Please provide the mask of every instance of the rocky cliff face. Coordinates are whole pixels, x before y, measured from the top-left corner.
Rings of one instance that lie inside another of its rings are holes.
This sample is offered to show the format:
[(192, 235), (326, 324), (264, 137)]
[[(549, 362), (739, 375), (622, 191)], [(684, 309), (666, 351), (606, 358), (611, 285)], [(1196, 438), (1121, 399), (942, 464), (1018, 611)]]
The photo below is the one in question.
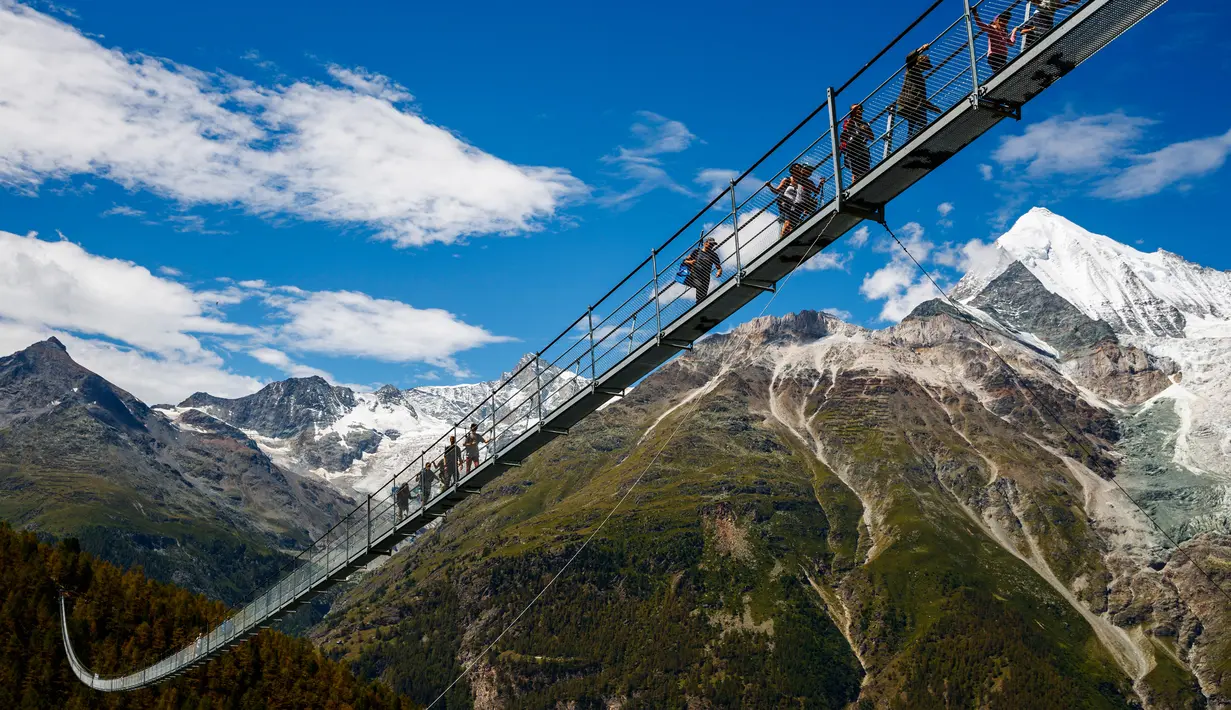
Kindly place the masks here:
[(0, 360), (0, 517), (17, 525), (60, 536), (78, 536), (86, 549), (122, 565), (142, 564), (150, 575), (235, 603), (244, 599), (280, 567), (278, 551), (299, 546), (324, 531), (351, 502), (323, 484), (279, 468), (242, 432), (198, 411), (183, 416), (176, 427), (160, 413), (76, 363), (57, 340), (50, 339)]

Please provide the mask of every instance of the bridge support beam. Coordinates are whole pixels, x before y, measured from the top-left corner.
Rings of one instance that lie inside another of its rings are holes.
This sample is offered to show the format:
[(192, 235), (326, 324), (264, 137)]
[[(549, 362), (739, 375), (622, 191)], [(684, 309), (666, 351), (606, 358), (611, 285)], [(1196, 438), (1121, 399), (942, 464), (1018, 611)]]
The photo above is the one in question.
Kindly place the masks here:
[(739, 285), (749, 288), (768, 292), (772, 292), (776, 291), (776, 284), (772, 282), (768, 281), (741, 278)]
[(884, 222), (885, 216), (884, 205), (868, 208), (848, 202), (841, 205), (838, 211), (847, 214), (857, 217), (861, 219), (875, 222), (879, 224)]
[(976, 104), (978, 109), (990, 111), (1011, 119), (1020, 121), (1022, 117), (1022, 106), (1011, 102), (994, 100), (983, 97), (979, 97)]

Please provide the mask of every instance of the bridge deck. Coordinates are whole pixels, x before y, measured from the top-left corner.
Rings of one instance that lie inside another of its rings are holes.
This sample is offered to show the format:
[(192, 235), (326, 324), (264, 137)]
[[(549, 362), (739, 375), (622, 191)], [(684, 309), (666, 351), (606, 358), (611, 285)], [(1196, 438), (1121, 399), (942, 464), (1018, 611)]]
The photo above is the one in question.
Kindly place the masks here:
[[(765, 185), (751, 184), (751, 169), (553, 341), (453, 428), (458, 441), (473, 422), (487, 441), (479, 467), (442, 487), (420, 477), (424, 462), (440, 458), (447, 436), (406, 467), (299, 556), (277, 584), (212, 631), (175, 654), (143, 670), (117, 678), (100, 678), (79, 660), (71, 644), (69, 618), (61, 598), (62, 631), (71, 667), (83, 682), (100, 691), (130, 690), (172, 678), (222, 653), (310, 601), (316, 595), (381, 556), (571, 427), (679, 352), (862, 221), (882, 214), (886, 204), (1056, 81), (1165, 2), (1161, 0), (1088, 0), (1058, 14), (1056, 28), (1029, 47), (1019, 44), (1005, 69), (993, 74), (981, 46), (987, 43), (963, 14), (930, 41), (932, 67), (926, 74), (927, 95), (940, 111), (927, 114), (927, 125), (912, 134), (897, 102), (904, 75), (901, 67), (859, 102), (871, 130), (867, 174), (853, 182), (850, 153), (841, 166), (833, 155), (839, 148), (836, 94), (796, 132), (808, 144), (800, 150), (785, 141), (771, 156), (791, 155), (776, 180), (794, 163), (813, 166), (812, 178), (822, 180), (817, 209), (789, 234), (779, 238), (783, 218), (775, 196)], [(674, 276), (699, 240), (683, 234), (694, 225), (716, 240), (723, 271), (700, 303)], [(1024, 25), (1032, 6), (1019, 0), (984, 0), (976, 5), (988, 17), (1011, 9)], [(409, 509), (400, 517), (388, 489), (403, 484), (416, 489)]]

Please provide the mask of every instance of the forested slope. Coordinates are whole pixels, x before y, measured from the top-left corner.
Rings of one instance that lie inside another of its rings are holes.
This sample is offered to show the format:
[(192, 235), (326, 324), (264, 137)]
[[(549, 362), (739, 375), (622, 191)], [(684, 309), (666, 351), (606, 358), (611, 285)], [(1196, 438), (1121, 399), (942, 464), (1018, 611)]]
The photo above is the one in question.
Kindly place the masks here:
[(179, 678), (147, 690), (105, 695), (87, 688), (73, 676), (62, 647), (57, 598), (60, 584), (71, 593), (70, 628), (75, 648), (87, 665), (105, 675), (138, 669), (187, 644), (226, 613), (223, 604), (169, 585), (149, 581), (138, 571), (124, 572), (83, 552), (71, 539), (54, 547), (39, 542), (35, 536), (0, 523), (0, 708), (25, 710), (71, 708), (166, 708), (219, 709), (306, 708), (376, 710), (418, 707), (376, 684), (357, 681), (343, 666), (324, 658), (309, 642), (266, 630), (230, 653)]

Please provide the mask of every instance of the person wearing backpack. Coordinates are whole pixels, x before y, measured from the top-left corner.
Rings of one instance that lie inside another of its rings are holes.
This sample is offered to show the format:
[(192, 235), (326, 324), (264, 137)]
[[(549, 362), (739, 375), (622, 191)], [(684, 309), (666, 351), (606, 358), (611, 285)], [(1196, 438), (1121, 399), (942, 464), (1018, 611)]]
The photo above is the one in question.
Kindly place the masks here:
[(408, 484), (404, 482), (397, 489), (396, 501), (398, 513), (396, 518), (400, 521), (408, 516), (410, 492)]
[(768, 182), (766, 186), (777, 196), (777, 203), (781, 221), (780, 238), (789, 234), (812, 215), (816, 211), (818, 204), (818, 192), (825, 186), (823, 177), (819, 188), (810, 178), (814, 170), (814, 166), (795, 163), (790, 166), (787, 177), (783, 178), (776, 187)]
[(708, 294), (711, 270), (717, 268), (717, 277), (722, 278), (723, 272), (717, 249), (716, 241), (712, 238), (706, 238), (701, 246), (693, 250), (689, 257), (684, 260), (683, 265), (688, 267), (689, 271), (684, 283), (685, 286), (695, 289), (697, 302), (701, 301)]
[(856, 183), (869, 172), (871, 163), (869, 147), (874, 135), (868, 123), (863, 120), (863, 104), (855, 104), (851, 108), (848, 116), (843, 123), (841, 131), (840, 151), (843, 155), (845, 165), (850, 170), (852, 177), (851, 184)]

